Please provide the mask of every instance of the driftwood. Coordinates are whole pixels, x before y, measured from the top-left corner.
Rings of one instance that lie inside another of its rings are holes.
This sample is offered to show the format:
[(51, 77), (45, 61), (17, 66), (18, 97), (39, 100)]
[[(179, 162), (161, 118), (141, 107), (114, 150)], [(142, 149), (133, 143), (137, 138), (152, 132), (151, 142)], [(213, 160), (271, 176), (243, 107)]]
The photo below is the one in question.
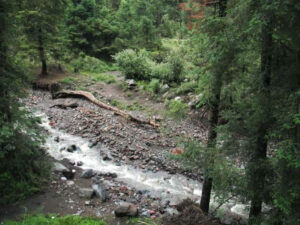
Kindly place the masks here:
[(53, 99), (62, 98), (75, 97), (79, 98), (78, 97), (84, 98), (88, 100), (98, 106), (108, 110), (112, 111), (118, 115), (140, 124), (147, 124), (151, 125), (156, 128), (156, 127), (160, 126), (154, 121), (150, 120), (144, 120), (136, 117), (126, 112), (115, 107), (111, 106), (96, 99), (90, 92), (82, 91), (59, 91), (61, 92), (57, 92), (52, 95)]

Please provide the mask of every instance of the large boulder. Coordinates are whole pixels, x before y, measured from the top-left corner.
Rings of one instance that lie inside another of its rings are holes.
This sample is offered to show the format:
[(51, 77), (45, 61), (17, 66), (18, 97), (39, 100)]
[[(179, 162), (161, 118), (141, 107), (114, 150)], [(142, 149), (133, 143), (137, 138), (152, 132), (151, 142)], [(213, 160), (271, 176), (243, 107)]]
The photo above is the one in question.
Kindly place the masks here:
[(80, 177), (83, 178), (88, 179), (93, 177), (94, 175), (95, 177), (95, 172), (91, 169), (86, 169), (88, 170), (84, 170), (82, 173)]
[(94, 191), (92, 188), (80, 188), (79, 191), (79, 196), (82, 198), (92, 198)]
[(70, 171), (67, 167), (62, 164), (58, 162), (54, 162), (52, 170), (55, 172), (57, 172)]
[(118, 217), (126, 217), (126, 216), (130, 217), (134, 217), (138, 216), (138, 210), (137, 206), (134, 205), (130, 203), (124, 202), (120, 204), (115, 210), (115, 216)]
[(100, 198), (101, 201), (104, 202), (107, 200), (107, 195), (105, 189), (99, 184), (94, 184), (93, 183), (92, 188), (95, 194), (98, 198)]

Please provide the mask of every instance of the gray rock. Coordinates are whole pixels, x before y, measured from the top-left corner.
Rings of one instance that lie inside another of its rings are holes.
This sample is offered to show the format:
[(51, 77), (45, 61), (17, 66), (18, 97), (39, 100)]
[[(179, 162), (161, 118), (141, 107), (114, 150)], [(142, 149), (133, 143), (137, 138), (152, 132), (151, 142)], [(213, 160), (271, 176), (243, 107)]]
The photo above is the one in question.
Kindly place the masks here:
[(87, 169), (89, 170), (84, 170), (81, 175), (80, 177), (83, 178), (88, 179), (94, 176), (95, 174), (93, 170), (91, 169)]
[(173, 99), (176, 101), (180, 101), (182, 99), (180, 98), (182, 97), (178, 96)]
[(84, 198), (92, 198), (94, 191), (92, 188), (80, 188), (79, 191), (79, 197)]
[(169, 85), (168, 84), (164, 84), (162, 87), (162, 91), (167, 91), (169, 89)]
[(56, 172), (71, 171), (69, 169), (60, 163), (56, 162), (55, 161), (53, 168), (51, 169), (55, 172)]
[(134, 89), (137, 85), (137, 83), (132, 79), (128, 79), (130, 80), (126, 80), (127, 86), (128, 84), (128, 89)]
[(80, 148), (73, 144), (74, 145), (70, 145), (67, 149), (67, 151), (72, 153), (72, 152), (80, 150)]
[(81, 161), (79, 161), (75, 164), (78, 166), (82, 166), (83, 164), (83, 162)]
[(92, 188), (95, 194), (98, 198), (100, 198), (101, 201), (104, 202), (107, 200), (107, 195), (105, 189), (99, 184), (94, 184), (93, 183)]
[(138, 210), (137, 206), (134, 205), (130, 203), (124, 202), (119, 205), (121, 206), (118, 206), (115, 210), (115, 216), (118, 217), (123, 217), (127, 216), (130, 217), (134, 217), (138, 216)]
[(91, 141), (88, 146), (90, 148), (92, 148), (98, 144), (98, 142), (96, 141)]

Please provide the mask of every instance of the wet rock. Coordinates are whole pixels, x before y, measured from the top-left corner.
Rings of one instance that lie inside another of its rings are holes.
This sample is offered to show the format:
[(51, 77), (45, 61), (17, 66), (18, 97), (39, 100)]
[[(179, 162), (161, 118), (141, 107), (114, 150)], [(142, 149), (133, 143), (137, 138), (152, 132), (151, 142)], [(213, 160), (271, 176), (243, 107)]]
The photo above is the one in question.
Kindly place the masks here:
[(112, 159), (107, 155), (109, 154), (103, 153), (102, 156), (103, 160), (106, 161), (111, 161)]
[(93, 177), (94, 175), (95, 177), (95, 174), (93, 170), (91, 169), (87, 169), (86, 171), (85, 169), (82, 173), (80, 177), (82, 178), (89, 179)]
[(73, 145), (68, 146), (67, 151), (73, 153), (75, 151), (80, 150), (80, 148), (73, 144)]
[(94, 184), (93, 183), (92, 188), (95, 194), (98, 198), (100, 198), (101, 201), (104, 202), (107, 200), (107, 195), (105, 189), (99, 184)]
[(99, 143), (97, 141), (91, 141), (88, 146), (90, 148), (96, 147), (95, 146)]
[(115, 216), (118, 217), (126, 217), (126, 216), (130, 217), (134, 217), (138, 216), (138, 210), (137, 206), (134, 205), (130, 203), (124, 202), (119, 205), (121, 206), (118, 206), (115, 210)]
[(80, 188), (79, 191), (79, 197), (84, 198), (92, 198), (94, 191), (92, 188)]
[(62, 164), (57, 162), (55, 162), (53, 166), (53, 171), (56, 172), (71, 171), (69, 169)]
[(81, 161), (79, 161), (75, 164), (78, 166), (82, 166), (83, 164), (83, 162)]
[(66, 171), (63, 171), (62, 174), (68, 179), (73, 179), (75, 176), (76, 171), (74, 170), (70, 171), (70, 170)]
[(54, 139), (54, 141), (59, 142), (60, 140), (60, 139), (57, 135)]

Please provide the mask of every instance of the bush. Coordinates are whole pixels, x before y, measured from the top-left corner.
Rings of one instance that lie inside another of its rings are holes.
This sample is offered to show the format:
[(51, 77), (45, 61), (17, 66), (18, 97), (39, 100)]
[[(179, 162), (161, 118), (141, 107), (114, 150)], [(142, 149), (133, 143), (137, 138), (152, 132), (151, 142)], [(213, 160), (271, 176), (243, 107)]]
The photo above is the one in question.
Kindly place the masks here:
[(156, 78), (162, 80), (168, 80), (171, 76), (171, 72), (169, 64), (165, 63), (162, 63), (156, 64), (154, 62), (151, 68), (151, 77)]
[(126, 79), (145, 80), (150, 80), (150, 60), (147, 55), (145, 51), (141, 51), (137, 52), (131, 49), (127, 49), (121, 52), (120, 52), (114, 56), (114, 58), (124, 73), (126, 78)]
[(160, 90), (161, 85), (159, 80), (157, 79), (152, 79), (150, 83), (149, 84), (149, 88), (152, 93), (156, 95), (157, 94), (161, 91)]
[(176, 95), (182, 95), (186, 94), (190, 92), (194, 92), (197, 88), (198, 87), (198, 83), (194, 81), (190, 81), (192, 82), (185, 82), (180, 85), (176, 90), (176, 92), (175, 90)]
[(183, 119), (187, 117), (187, 115), (188, 105), (179, 100), (169, 100), (171, 101), (167, 101), (166, 104), (168, 108), (167, 115), (168, 116), (172, 117), (176, 119)]
[(184, 63), (184, 62), (179, 56), (175, 55), (171, 55), (168, 59), (168, 63), (170, 67), (170, 71), (171, 71), (168, 77), (166, 77), (166, 80), (170, 82), (181, 83), (179, 82), (183, 81)]

